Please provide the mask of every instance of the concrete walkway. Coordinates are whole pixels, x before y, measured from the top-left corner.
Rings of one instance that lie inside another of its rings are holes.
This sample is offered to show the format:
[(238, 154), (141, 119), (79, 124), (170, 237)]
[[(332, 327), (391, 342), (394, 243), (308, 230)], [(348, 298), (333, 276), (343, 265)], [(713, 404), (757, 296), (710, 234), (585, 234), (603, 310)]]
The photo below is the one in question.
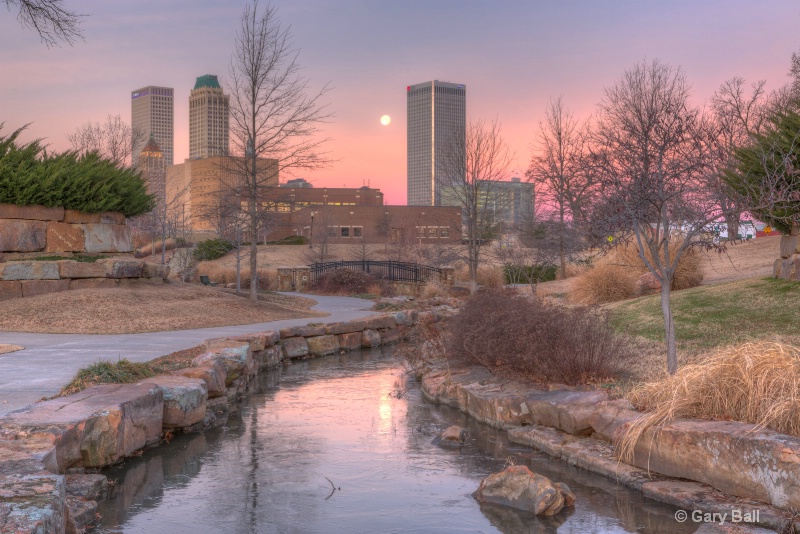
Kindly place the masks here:
[(367, 309), (373, 305), (370, 301), (355, 298), (309, 295), (292, 293), (289, 295), (304, 296), (319, 302), (311, 308), (316, 311), (327, 312), (331, 316), (276, 321), (256, 324), (134, 334), (104, 335), (74, 334), (51, 334), (0, 332), (0, 344), (11, 344), (23, 346), (26, 350), (0, 355), (0, 416), (13, 410), (19, 409), (44, 397), (55, 395), (74, 375), (81, 368), (101, 360), (115, 360), (124, 358), (137, 362), (150, 360), (177, 351), (193, 347), (210, 338), (220, 337), (271, 330), (317, 322), (326, 323), (347, 321), (375, 314)]

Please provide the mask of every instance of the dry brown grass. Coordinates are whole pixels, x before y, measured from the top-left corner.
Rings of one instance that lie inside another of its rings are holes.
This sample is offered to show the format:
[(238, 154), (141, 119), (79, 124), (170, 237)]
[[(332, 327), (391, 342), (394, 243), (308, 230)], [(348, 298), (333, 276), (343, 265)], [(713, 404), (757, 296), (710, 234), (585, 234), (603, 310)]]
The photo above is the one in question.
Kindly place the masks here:
[(632, 425), (620, 442), (621, 458), (630, 460), (637, 441), (647, 429), (663, 425), (677, 418), (693, 418), (741, 421), (787, 434), (800, 435), (800, 348), (780, 343), (760, 341), (721, 349), (696, 364), (683, 366), (675, 375), (639, 386), (628, 393), (628, 398), (636, 407), (649, 413)]
[(439, 297), (448, 297), (449, 293), (448, 288), (442, 284), (437, 280), (428, 280), (425, 284), (420, 293), (420, 298), (425, 299)]
[(309, 300), (270, 294), (263, 295), (264, 300), (254, 302), (225, 290), (175, 282), (162, 285), (140, 284), (117, 288), (76, 290), (0, 301), (0, 331), (97, 334), (116, 334), (176, 330), (260, 323), (283, 319), (326, 316), (326, 314), (307, 310)]
[[(616, 247), (598, 261), (596, 265), (575, 279), (570, 296), (574, 302), (588, 305), (609, 303), (639, 296), (638, 279), (649, 271), (635, 246), (626, 244)], [(688, 249), (682, 256), (675, 271), (672, 286), (673, 290), (686, 289), (700, 285), (703, 280), (703, 259), (700, 253)], [(679, 243), (670, 243), (671, 254), (675, 253), (679, 247)], [(648, 252), (646, 255), (650, 260), (653, 256)]]
[[(232, 266), (212, 261), (203, 261), (198, 263), (196, 271), (198, 276), (198, 281), (200, 275), (207, 275), (211, 281), (222, 285), (236, 283), (236, 271), (235, 264)], [(276, 290), (277, 270), (258, 269), (258, 281), (259, 289), (268, 290)], [(249, 265), (242, 264), (240, 270), (241, 286), (244, 290), (249, 288)]]
[(16, 345), (8, 344), (0, 344), (0, 355), (22, 350), (24, 349), (24, 347)]

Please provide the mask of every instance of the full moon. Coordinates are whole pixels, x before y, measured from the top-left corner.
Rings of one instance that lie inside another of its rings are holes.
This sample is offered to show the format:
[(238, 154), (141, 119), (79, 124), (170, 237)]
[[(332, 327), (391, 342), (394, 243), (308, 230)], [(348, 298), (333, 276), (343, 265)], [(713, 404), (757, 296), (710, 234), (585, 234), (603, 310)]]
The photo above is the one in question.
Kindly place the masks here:
[(381, 124), (385, 126), (389, 125), (391, 121), (391, 117), (388, 115), (383, 115), (380, 119)]

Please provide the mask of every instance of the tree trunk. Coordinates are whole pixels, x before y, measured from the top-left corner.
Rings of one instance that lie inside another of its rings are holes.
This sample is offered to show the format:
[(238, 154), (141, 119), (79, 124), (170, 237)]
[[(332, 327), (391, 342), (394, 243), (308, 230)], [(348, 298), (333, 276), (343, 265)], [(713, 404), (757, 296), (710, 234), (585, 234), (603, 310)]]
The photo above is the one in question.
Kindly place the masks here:
[(257, 233), (255, 227), (251, 233), (250, 256), (250, 285), (249, 296), (251, 300), (256, 301), (258, 300), (257, 287), (258, 282), (257, 277)]
[(666, 276), (662, 276), (661, 297), (662, 312), (665, 324), (665, 336), (667, 352), (667, 368), (670, 375), (674, 375), (677, 371), (678, 364), (677, 359), (675, 328), (670, 299), (671, 295), (671, 280)]
[(560, 279), (562, 280), (566, 279), (566, 263), (565, 258), (564, 235), (564, 210), (561, 208), (560, 213), (559, 240), (560, 271)]
[(239, 242), (236, 247), (236, 292), (238, 295), (241, 291), (241, 243)]
[(739, 230), (740, 226), (739, 219), (738, 215), (727, 215), (725, 218), (728, 231), (728, 239), (732, 240), (738, 238)]

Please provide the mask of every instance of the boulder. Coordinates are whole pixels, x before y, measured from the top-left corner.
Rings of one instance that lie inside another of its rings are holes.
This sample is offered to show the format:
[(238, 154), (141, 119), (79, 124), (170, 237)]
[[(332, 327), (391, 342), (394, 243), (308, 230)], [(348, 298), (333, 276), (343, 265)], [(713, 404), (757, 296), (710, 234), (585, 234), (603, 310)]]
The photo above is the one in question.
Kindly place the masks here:
[(347, 351), (359, 350), (362, 345), (362, 331), (354, 332), (342, 333), (337, 336), (340, 349)]
[(546, 477), (530, 471), (527, 466), (517, 465), (508, 467), (501, 472), (492, 474), (483, 479), (478, 489), (473, 495), (480, 503), (487, 503), (501, 505), (525, 510), (536, 515), (549, 516), (557, 514), (564, 508), (566, 502), (574, 502), (574, 496), (567, 486), (562, 484), (555, 485)]
[(83, 229), (85, 238), (84, 246), (84, 250), (89, 253), (105, 253), (103, 252), (116, 253), (131, 252), (132, 248), (130, 231), (126, 224), (112, 224), (88, 223), (81, 225)]
[(226, 339), (245, 343), (249, 343), (250, 349), (253, 351), (259, 351), (263, 350), (268, 346), (267, 333), (255, 333), (229, 337)]
[(52, 221), (47, 223), (45, 252), (80, 252), (84, 250), (85, 240), (83, 229), (78, 225), (74, 225), (66, 223)]
[(0, 281), (0, 301), (15, 298), (22, 298), (22, 287), (20, 281)]
[(149, 278), (168, 279), (169, 274), (170, 270), (170, 266), (167, 264), (145, 262), (143, 266), (142, 277)]
[(413, 326), (414, 322), (413, 312), (410, 310), (402, 310), (394, 313), (393, 316), (394, 320), (398, 325)]
[(10, 262), (4, 265), (2, 271), (2, 280), (56, 280), (60, 279), (58, 263), (54, 262), (40, 261), (29, 261), (27, 262)]
[(381, 342), (381, 336), (377, 330), (369, 329), (365, 329), (362, 333), (362, 342), (361, 346), (367, 348), (371, 348), (380, 346)]
[(163, 392), (157, 385), (148, 383), (93, 386), (79, 393), (34, 404), (8, 414), (4, 417), (4, 432), (12, 433), (18, 437), (33, 437), (47, 440), (55, 445), (53, 451), (43, 456), (42, 460), (47, 469), (53, 472), (60, 473), (73, 466), (100, 467), (113, 464), (151, 443), (158, 441), (161, 435), (163, 412)]
[(433, 441), (434, 444), (447, 448), (457, 448), (463, 446), (467, 437), (467, 431), (461, 427), (456, 425), (452, 425), (443, 430)]
[(104, 224), (123, 225), (126, 223), (125, 217), (122, 213), (118, 212), (101, 212), (99, 215), (99, 222)]
[(76, 496), (94, 500), (98, 498), (105, 492), (108, 487), (108, 480), (105, 475), (99, 474), (66, 474), (66, 491), (68, 495)]
[[(226, 369), (226, 385), (229, 386), (240, 377), (244, 377), (246, 382), (249, 377), (255, 375), (257, 371), (257, 365), (250, 348), (249, 343), (224, 339), (208, 340), (204, 345), (208, 352), (217, 354), (220, 358)], [(193, 361), (197, 361), (203, 356), (201, 355)]]
[(358, 332), (359, 333), (365, 329), (366, 325), (364, 321), (348, 321), (344, 322), (334, 323), (326, 325), (326, 329), (325, 333), (334, 335)]
[(78, 289), (88, 289), (111, 288), (118, 287), (120, 281), (116, 279), (100, 278), (89, 278), (87, 279), (71, 279), (69, 283), (69, 289), (73, 290)]
[(379, 330), (380, 335), (381, 339), (381, 344), (389, 344), (398, 343), (401, 339), (401, 332), (399, 327), (396, 326), (392, 328), (388, 328)]
[(600, 391), (562, 391), (539, 392), (528, 398), (526, 403), (532, 422), (537, 424), (550, 426), (574, 435), (589, 435), (593, 430), (590, 419), (598, 403), (608, 400), (607, 393)]
[(72, 496), (68, 495), (65, 499), (65, 534), (80, 534), (85, 532), (85, 528), (95, 520), (98, 507), (96, 501), (80, 497)]
[[(750, 424), (726, 421), (677, 420), (666, 425), (646, 430), (635, 445), (632, 465), (668, 476), (698, 481), (731, 495), (759, 500), (784, 509), (800, 509), (800, 493), (797, 482), (800, 478), (800, 438), (782, 434)], [(626, 431), (631, 423), (627, 423), (614, 432), (619, 435)]]
[(785, 259), (786, 258), (790, 258), (793, 254), (797, 253), (797, 249), (800, 244), (800, 236), (796, 235), (782, 235), (780, 239), (780, 257)]
[(226, 383), (227, 371), (221, 357), (214, 353), (207, 353), (197, 357), (193, 360), (193, 364), (198, 366), (184, 368), (173, 372), (175, 374), (191, 378), (199, 379), (205, 382), (209, 399), (226, 395)]
[(46, 222), (42, 221), (15, 219), (0, 219), (0, 252), (31, 252), (40, 251), (44, 249), (46, 245)]
[(23, 219), (45, 221), (62, 221), (65, 215), (65, 211), (63, 207), (47, 207), (39, 205), (28, 205), (0, 204), (0, 219)]
[(363, 321), (366, 323), (366, 328), (373, 329), (390, 328), (394, 328), (397, 324), (393, 315), (382, 315), (368, 318)]
[(144, 262), (140, 260), (130, 260), (112, 259), (104, 262), (105, 268), (105, 276), (108, 278), (118, 279), (127, 278), (138, 278), (142, 276), (144, 266)]
[(625, 399), (618, 399), (618, 400), (602, 402), (598, 404), (590, 416), (588, 421), (597, 436), (606, 441), (611, 442), (615, 442), (615, 434), (620, 427), (637, 419), (644, 415), (640, 412), (636, 411), (633, 405)]
[(94, 278), (103, 278), (106, 274), (106, 267), (104, 263), (92, 262), (81, 262), (70, 260), (58, 261), (58, 270), (61, 278), (79, 279)]
[(63, 222), (76, 224), (91, 223), (100, 223), (100, 213), (86, 213), (75, 210), (65, 209), (63, 217)]
[(290, 359), (307, 356), (309, 353), (309, 348), (305, 338), (301, 337), (291, 337), (285, 338), (281, 334), (281, 344), (285, 358)]
[(281, 347), (277, 346), (271, 346), (259, 352), (257, 358), (260, 369), (267, 369), (275, 367), (281, 363), (282, 357)]
[(321, 336), (310, 337), (306, 338), (309, 354), (316, 356), (324, 356), (337, 353), (339, 350), (339, 344), (336, 335), (319, 335)]
[(280, 338), (282, 339), (288, 337), (308, 337), (324, 335), (326, 334), (326, 325), (307, 325), (305, 326), (301, 326), (285, 328), (280, 330)]
[(508, 432), (508, 438), (510, 442), (525, 445), (542, 451), (556, 458), (561, 458), (564, 445), (568, 444), (578, 438), (555, 429), (551, 427), (536, 425), (525, 425), (527, 426), (511, 428)]
[(205, 381), (201, 379), (174, 375), (160, 375), (147, 380), (156, 384), (163, 390), (163, 426), (182, 428), (189, 427), (202, 421), (206, 413), (206, 402), (208, 398), (208, 389)]
[(40, 472), (35, 474), (20, 474), (0, 475), (0, 530), (3, 534), (42, 533), (54, 533), (65, 532), (65, 517), (64, 504), (66, 496), (63, 476), (45, 472)]
[(23, 297), (30, 297), (38, 295), (64, 291), (67, 291), (70, 287), (70, 280), (66, 279), (59, 280), (23, 280), (20, 282), (22, 290)]

